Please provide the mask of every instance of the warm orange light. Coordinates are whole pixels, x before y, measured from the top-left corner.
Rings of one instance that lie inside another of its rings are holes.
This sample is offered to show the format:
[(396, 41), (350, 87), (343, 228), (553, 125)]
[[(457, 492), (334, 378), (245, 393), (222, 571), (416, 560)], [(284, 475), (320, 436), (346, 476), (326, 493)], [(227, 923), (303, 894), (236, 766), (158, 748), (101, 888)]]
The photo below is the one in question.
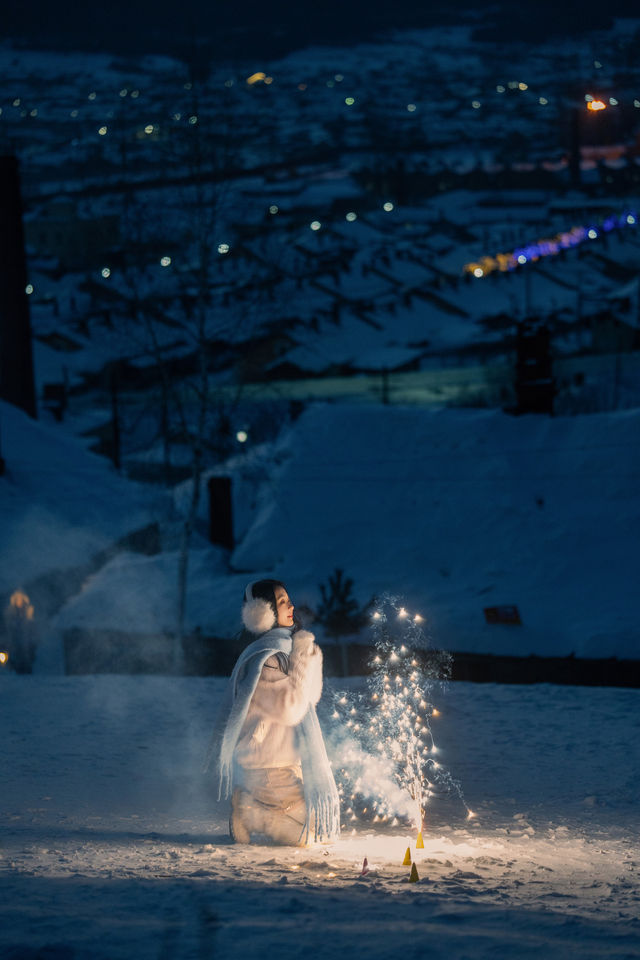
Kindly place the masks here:
[(0, 655), (0, 664), (5, 664), (8, 662), (9, 656), (7, 652), (1, 650)]
[(18, 611), (29, 620), (32, 620), (34, 615), (34, 608), (29, 599), (28, 595), (18, 589), (10, 596), (10, 606), (16, 611)]
[(263, 72), (257, 72), (249, 76), (246, 81), (248, 85), (252, 85), (258, 82), (264, 82), (266, 78), (266, 74)]
[(592, 100), (587, 102), (587, 109), (593, 111), (600, 111), (606, 109), (606, 105), (603, 101), (599, 100)]

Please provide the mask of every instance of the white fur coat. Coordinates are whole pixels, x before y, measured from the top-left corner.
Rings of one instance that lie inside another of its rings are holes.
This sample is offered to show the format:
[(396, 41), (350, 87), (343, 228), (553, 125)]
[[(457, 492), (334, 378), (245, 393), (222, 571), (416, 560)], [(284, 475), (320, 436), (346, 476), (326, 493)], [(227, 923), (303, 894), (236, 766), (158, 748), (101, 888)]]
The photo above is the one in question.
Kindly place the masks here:
[(322, 690), (322, 652), (314, 642), (314, 635), (308, 631), (300, 630), (294, 634), (288, 675), (281, 671), (277, 657), (272, 656), (265, 662), (246, 717), (235, 751), (235, 758), (242, 768), (260, 768), (297, 766), (300, 762), (300, 755), (297, 747), (295, 727), (303, 718), (310, 704), (315, 705), (320, 698)]

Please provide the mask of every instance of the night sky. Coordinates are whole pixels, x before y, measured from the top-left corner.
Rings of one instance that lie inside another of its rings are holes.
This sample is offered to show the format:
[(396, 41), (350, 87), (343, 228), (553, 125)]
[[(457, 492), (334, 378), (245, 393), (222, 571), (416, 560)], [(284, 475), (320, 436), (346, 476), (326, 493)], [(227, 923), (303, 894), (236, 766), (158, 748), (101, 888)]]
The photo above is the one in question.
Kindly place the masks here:
[(373, 3), (362, 0), (325, 0), (323, 4), (294, 3), (290, 0), (247, 0), (243, 3), (193, 0), (110, 0), (106, 3), (52, 4), (46, 0), (11, 0), (3, 5), (2, 35), (27, 45), (55, 49), (76, 49), (124, 54), (163, 53), (185, 56), (196, 47), (219, 59), (241, 59), (259, 55), (271, 57), (314, 43), (343, 45), (366, 40), (394, 28), (424, 27), (467, 20), (474, 23), (478, 39), (537, 41), (555, 34), (573, 35), (577, 32), (608, 27), (612, 18), (637, 14), (637, 0), (614, 0), (606, 4), (590, 0), (567, 0), (559, 5), (556, 0), (526, 0), (517, 4), (506, 0), (480, 6), (472, 0), (458, 0), (454, 5), (444, 0), (398, 0)]

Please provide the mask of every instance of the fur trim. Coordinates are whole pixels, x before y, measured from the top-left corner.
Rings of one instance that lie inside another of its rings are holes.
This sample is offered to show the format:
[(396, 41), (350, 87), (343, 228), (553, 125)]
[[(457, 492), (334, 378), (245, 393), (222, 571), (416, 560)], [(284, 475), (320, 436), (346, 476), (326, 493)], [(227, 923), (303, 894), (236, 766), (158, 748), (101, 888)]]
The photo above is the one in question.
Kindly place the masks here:
[(276, 617), (274, 613), (272, 605), (267, 601), (261, 598), (253, 598), (244, 603), (242, 610), (242, 620), (245, 627), (250, 633), (260, 635), (268, 631), (274, 627), (276, 623)]
[(309, 646), (313, 643), (315, 639), (314, 634), (309, 631), (302, 629), (300, 629), (293, 634), (293, 645), (302, 647)]

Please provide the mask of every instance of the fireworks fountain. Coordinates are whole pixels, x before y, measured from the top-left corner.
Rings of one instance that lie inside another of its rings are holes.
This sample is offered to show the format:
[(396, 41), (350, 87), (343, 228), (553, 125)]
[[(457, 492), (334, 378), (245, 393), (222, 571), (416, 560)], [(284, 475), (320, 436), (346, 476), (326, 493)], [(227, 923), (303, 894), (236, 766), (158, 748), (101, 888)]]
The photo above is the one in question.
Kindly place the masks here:
[(423, 618), (418, 614), (411, 614), (394, 598), (387, 596), (376, 604), (372, 617), (375, 647), (366, 693), (337, 692), (332, 719), (339, 725), (334, 761), (339, 791), (343, 802), (343, 821), (355, 828), (355, 822), (395, 826), (403, 821), (422, 831), (427, 806), (432, 798), (450, 798), (462, 806), (468, 818), (474, 816), (465, 803), (460, 785), (437, 758), (438, 752), (431, 723), (440, 714), (432, 701), (450, 675), (451, 655), (429, 648)]

